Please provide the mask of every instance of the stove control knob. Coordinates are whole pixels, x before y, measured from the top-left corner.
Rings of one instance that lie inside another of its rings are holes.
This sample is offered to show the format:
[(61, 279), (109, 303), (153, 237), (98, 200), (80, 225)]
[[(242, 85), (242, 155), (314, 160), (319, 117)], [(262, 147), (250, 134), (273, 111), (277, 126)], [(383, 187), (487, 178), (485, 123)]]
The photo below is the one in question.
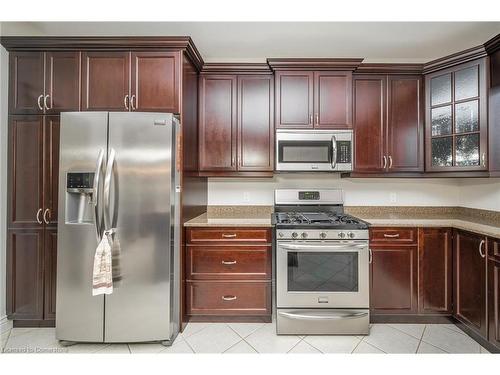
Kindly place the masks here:
[(327, 237), (327, 233), (325, 232), (321, 232), (319, 235), (319, 236), (321, 239), (325, 239)]
[(347, 236), (352, 239), (353, 237), (354, 239), (355, 235), (353, 232), (349, 232), (348, 231)]
[(338, 235), (339, 238), (345, 238), (345, 236), (346, 236), (344, 232), (339, 232)]
[(280, 238), (284, 237), (284, 233), (283, 232), (279, 232), (278, 235)]
[(293, 232), (292, 234), (292, 238), (294, 238), (294, 239), (298, 237), (298, 233), (297, 232)]
[(308, 235), (306, 232), (303, 232), (301, 235), (302, 238), (305, 239), (309, 236)]

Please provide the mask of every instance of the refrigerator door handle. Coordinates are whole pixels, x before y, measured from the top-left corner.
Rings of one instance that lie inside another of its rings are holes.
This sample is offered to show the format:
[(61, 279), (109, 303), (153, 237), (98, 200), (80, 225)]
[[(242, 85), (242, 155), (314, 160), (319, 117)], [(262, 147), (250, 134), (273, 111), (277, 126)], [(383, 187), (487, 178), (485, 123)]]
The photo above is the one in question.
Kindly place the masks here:
[(94, 220), (96, 231), (96, 235), (98, 243), (100, 242), (101, 238), (101, 221), (99, 215), (100, 208), (99, 201), (99, 191), (100, 177), (102, 169), (102, 166), (104, 158), (104, 149), (100, 149), (97, 160), (96, 165), (94, 176), (92, 195), (92, 203), (94, 206)]
[(110, 205), (110, 201), (111, 179), (113, 171), (113, 167), (115, 160), (116, 155), (116, 151), (112, 148), (111, 148), (106, 168), (106, 171), (104, 181), (104, 225), (106, 230), (111, 228), (112, 224), (111, 222)]

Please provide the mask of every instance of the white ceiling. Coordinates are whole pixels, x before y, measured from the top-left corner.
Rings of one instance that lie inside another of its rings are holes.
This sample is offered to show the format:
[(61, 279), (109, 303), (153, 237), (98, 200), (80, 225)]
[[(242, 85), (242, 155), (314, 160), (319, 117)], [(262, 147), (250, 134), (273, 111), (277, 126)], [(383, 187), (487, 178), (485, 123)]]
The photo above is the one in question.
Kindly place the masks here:
[(17, 22), (7, 23), (3, 22), (1, 30), (3, 35), (35, 35), (70, 36), (85, 35), (89, 36), (154, 35), (162, 36), (175, 35), (190, 35), (205, 61), (216, 61), (220, 62), (243, 61), (253, 62), (264, 61), (268, 57), (366, 57), (365, 62), (424, 62), (481, 44), (500, 32), (500, 22), (327, 22), (158, 22)]

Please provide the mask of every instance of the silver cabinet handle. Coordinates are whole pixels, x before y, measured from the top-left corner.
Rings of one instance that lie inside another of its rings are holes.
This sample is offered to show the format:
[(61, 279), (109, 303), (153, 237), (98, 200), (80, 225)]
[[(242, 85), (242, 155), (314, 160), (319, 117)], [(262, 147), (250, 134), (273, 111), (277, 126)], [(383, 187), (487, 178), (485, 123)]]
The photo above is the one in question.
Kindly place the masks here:
[(127, 94), (124, 98), (124, 106), (127, 111), (129, 110), (129, 95)]
[(388, 157), (389, 161), (389, 167), (387, 168), (391, 169), (393, 164), (392, 158), (393, 157), (389, 155)]
[(479, 245), (479, 253), (482, 258), (485, 258), (486, 256), (485, 252), (484, 254), (482, 250), (482, 249), (485, 242), (486, 241), (482, 240), (481, 241)]
[(222, 234), (222, 237), (225, 238), (236, 238), (237, 236), (237, 234)]
[(106, 167), (104, 182), (104, 221), (105, 229), (110, 229), (112, 225), (111, 219), (110, 208), (110, 198), (111, 180), (113, 169), (114, 161), (115, 163), (116, 151), (112, 148), (111, 148), (108, 161)]
[(324, 313), (311, 311), (306, 313), (293, 312), (289, 312), (279, 311), (278, 314), (282, 316), (290, 319), (305, 320), (329, 320), (350, 319), (354, 319), (363, 317), (368, 315), (368, 312), (334, 312), (327, 314)]
[(384, 234), (384, 237), (387, 238), (399, 238), (400, 235), (398, 234), (394, 234), (392, 235), (388, 234)]
[(135, 111), (136, 109), (136, 104), (135, 106), (136, 100), (136, 96), (135, 94), (131, 96), (130, 102), (131, 110)]
[[(46, 224), (50, 224), (49, 219), (50, 221), (50, 209), (46, 208), (43, 214), (43, 220), (45, 223)], [(49, 217), (47, 217), (47, 214), (49, 214)]]
[(232, 261), (225, 261), (223, 259), (221, 263), (224, 265), (233, 265), (237, 263), (238, 262), (234, 260)]
[(50, 95), (46, 95), (44, 98), (44, 101), (43, 101), (45, 109), (48, 110), (52, 109), (52, 102), (50, 106), (50, 108), (47, 104), (48, 101), (50, 97)]
[(311, 113), (309, 116), (309, 124), (311, 124), (312, 126), (313, 122), (313, 116)]
[(483, 152), (481, 158), (482, 162), (482, 166), (485, 167), (486, 167), (486, 152)]
[(41, 101), (44, 96), (42, 93), (38, 98), (37, 101), (38, 106), (41, 111), (43, 111), (43, 107), (42, 106)]
[(319, 116), (318, 112), (315, 116), (315, 124), (318, 125), (319, 125)]
[(331, 140), (332, 146), (332, 168), (335, 168), (337, 163), (337, 141), (335, 136), (332, 136)]
[(40, 220), (40, 215), (42, 211), (42, 208), (39, 208), (36, 214), (36, 219), (39, 224), (42, 224), (43, 223), (41, 219)]
[(371, 264), (373, 260), (373, 254), (371, 248), (369, 248), (369, 264)]
[(229, 296), (222, 296), (222, 300), (227, 301), (232, 301), (237, 299), (237, 297), (235, 296), (231, 296), (227, 295)]
[(383, 159), (383, 169), (386, 169), (387, 165), (387, 158), (384, 154)]

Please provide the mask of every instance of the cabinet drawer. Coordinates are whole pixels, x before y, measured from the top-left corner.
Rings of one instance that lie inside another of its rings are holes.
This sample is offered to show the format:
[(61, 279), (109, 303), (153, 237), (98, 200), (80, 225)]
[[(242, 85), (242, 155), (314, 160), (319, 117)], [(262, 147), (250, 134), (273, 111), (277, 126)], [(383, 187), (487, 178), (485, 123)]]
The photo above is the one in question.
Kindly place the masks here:
[(205, 281), (201, 282), (187, 282), (187, 311), (188, 315), (267, 315), (271, 313), (271, 284), (268, 282), (240, 282), (236, 281), (228, 282)]
[(186, 271), (188, 280), (203, 279), (242, 279), (247, 280), (252, 279), (269, 280), (271, 277), (271, 246), (187, 246), (187, 255)]
[(370, 244), (382, 243), (413, 244), (417, 243), (417, 228), (397, 227), (371, 227), (369, 233), (370, 231)]
[(218, 228), (188, 228), (187, 243), (214, 242), (225, 242), (229, 243), (236, 242), (246, 242), (271, 243), (271, 232), (269, 228), (241, 228), (222, 227)]

